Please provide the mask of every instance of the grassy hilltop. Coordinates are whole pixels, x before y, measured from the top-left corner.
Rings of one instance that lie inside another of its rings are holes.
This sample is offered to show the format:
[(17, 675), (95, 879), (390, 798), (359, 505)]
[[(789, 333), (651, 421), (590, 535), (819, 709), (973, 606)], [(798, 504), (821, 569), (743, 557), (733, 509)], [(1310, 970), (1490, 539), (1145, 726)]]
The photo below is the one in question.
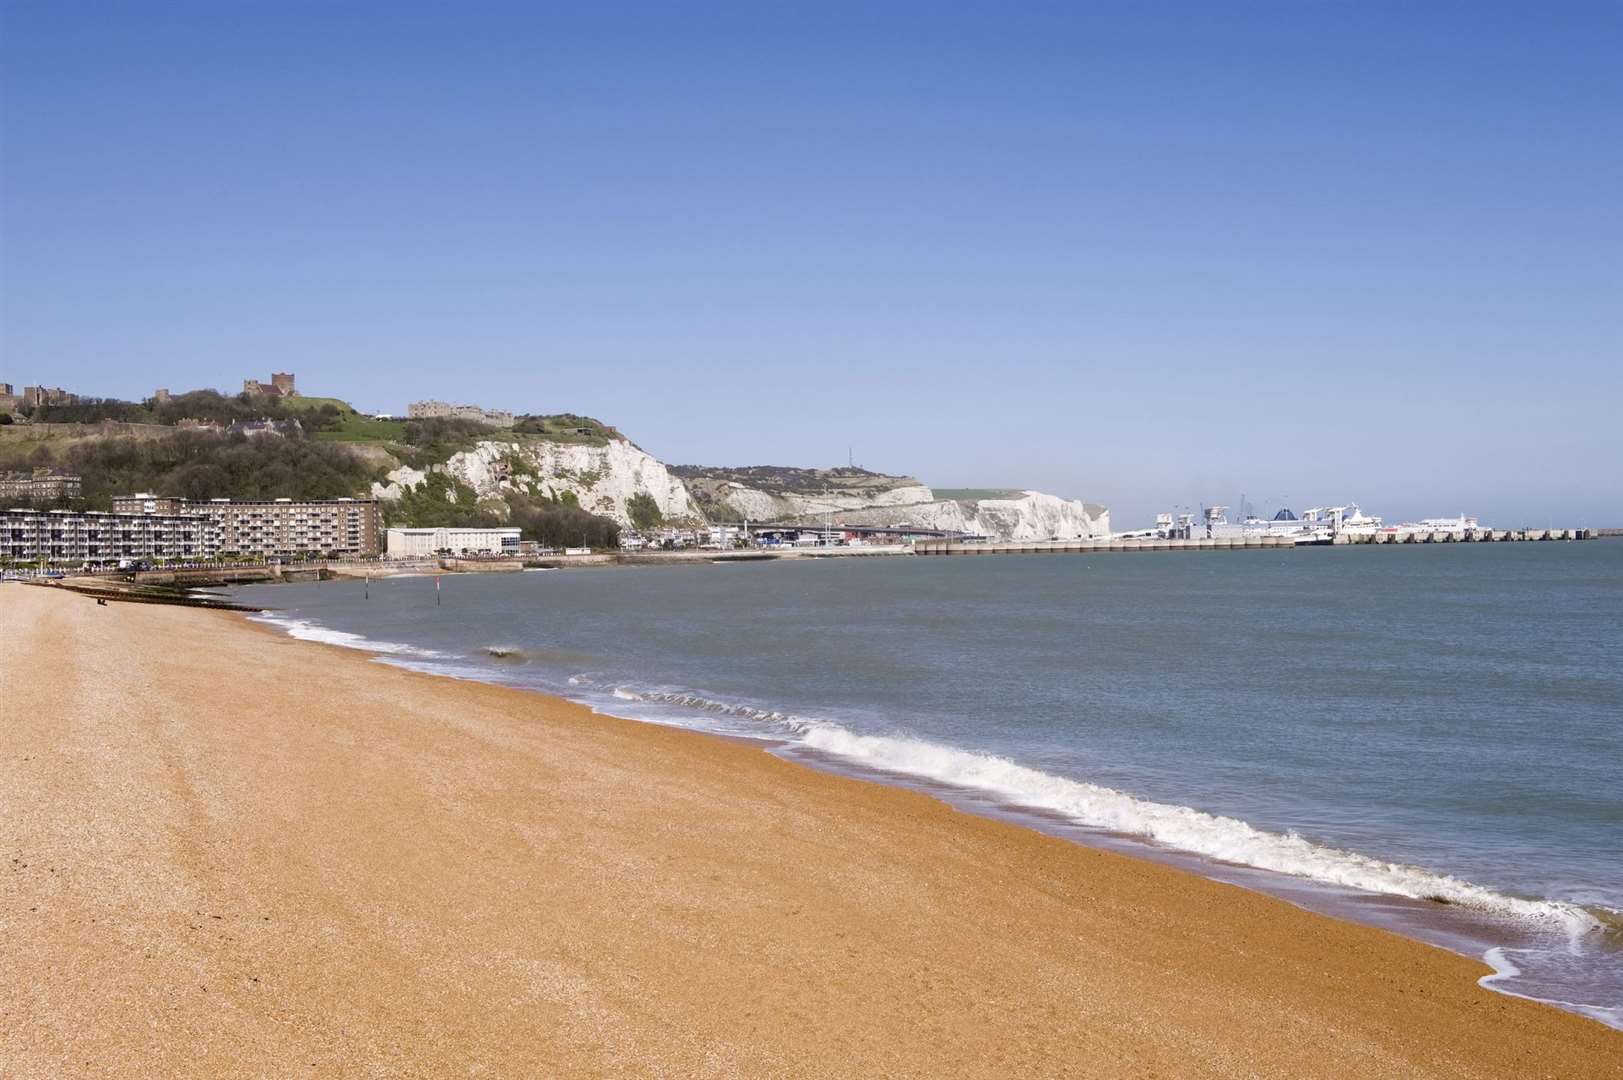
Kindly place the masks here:
[[(615, 429), (592, 418), (569, 414), (519, 417), (513, 429), (497, 429), (462, 419), (377, 419), (336, 398), (231, 396), (204, 390), (173, 396), (168, 402), (100, 400), (34, 409), (23, 422), (0, 426), (0, 472), (50, 468), (81, 475), (84, 490), (72, 509), (108, 510), (113, 495), (138, 491), (190, 498), (317, 499), (369, 496), (373, 484), (401, 465), (427, 471), (482, 441), (522, 442), (537, 440), (601, 446), (621, 437)], [(536, 539), (555, 544), (613, 544), (617, 525), (566, 502), (516, 495), (505, 500), (480, 502), (464, 485), (435, 472), (421, 489), (384, 508), (390, 524), (486, 526), (515, 523)], [(227, 426), (236, 420), (298, 419), (303, 437), (250, 437), (179, 425), (188, 420)]]

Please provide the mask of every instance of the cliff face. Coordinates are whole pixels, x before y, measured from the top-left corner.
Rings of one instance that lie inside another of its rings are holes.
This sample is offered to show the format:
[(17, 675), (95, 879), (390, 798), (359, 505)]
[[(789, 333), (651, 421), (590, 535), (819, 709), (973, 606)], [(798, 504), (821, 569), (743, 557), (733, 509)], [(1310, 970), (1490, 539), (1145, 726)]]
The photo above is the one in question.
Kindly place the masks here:
[(907, 525), (1018, 540), (1087, 538), (1109, 533), (1109, 515), (1104, 507), (1033, 491), (970, 493), (978, 497), (941, 498), (913, 477), (886, 475), (853, 468), (819, 470), (772, 467), (726, 468), (667, 466), (623, 438), (614, 437), (599, 445), (520, 437), (483, 440), (440, 465), (396, 468), (372, 488), (375, 497), (396, 500), (426, 483), (430, 473), (441, 473), (470, 489), (481, 503), (497, 507), (509, 494), (520, 493), (557, 499), (572, 495), (581, 508), (632, 526), (629, 502), (640, 494), (653, 500), (666, 524), (755, 521), (819, 526), (826, 521), (862, 525)]
[(425, 471), (404, 467), (389, 472), (384, 483), (374, 484), (373, 495), (385, 499), (399, 499), (404, 490), (413, 490), (425, 482), (428, 471), (438, 471), (471, 488), (480, 500), (498, 500), (513, 492), (556, 498), (572, 494), (582, 509), (616, 520), (625, 527), (632, 524), (627, 502), (640, 493), (651, 498), (668, 523), (684, 523), (704, 520), (685, 487), (661, 462), (626, 440), (615, 438), (599, 445), (558, 442), (544, 439), (486, 440)]
[(1022, 491), (995, 498), (929, 500), (908, 505), (871, 508), (844, 515), (841, 519), (850, 524), (877, 525), (906, 525), (984, 535), (1006, 540), (1079, 539), (1107, 535), (1110, 528), (1107, 508), (1034, 491)]
[(765, 466), (730, 469), (693, 466), (675, 466), (672, 471), (685, 482), (694, 499), (711, 520), (770, 522), (821, 521), (828, 515), (874, 507), (906, 505), (933, 499), (930, 490), (911, 477), (891, 476), (854, 468), (820, 470)]
[(1108, 511), (1103, 507), (1033, 491), (998, 492), (964, 498), (941, 498), (913, 477), (883, 475), (853, 468), (820, 470), (762, 467), (736, 469), (678, 466), (671, 470), (686, 482), (696, 501), (712, 520), (769, 522), (820, 525), (831, 517), (835, 522), (865, 525), (909, 525), (1017, 540), (1076, 539), (1105, 535), (1109, 530)]

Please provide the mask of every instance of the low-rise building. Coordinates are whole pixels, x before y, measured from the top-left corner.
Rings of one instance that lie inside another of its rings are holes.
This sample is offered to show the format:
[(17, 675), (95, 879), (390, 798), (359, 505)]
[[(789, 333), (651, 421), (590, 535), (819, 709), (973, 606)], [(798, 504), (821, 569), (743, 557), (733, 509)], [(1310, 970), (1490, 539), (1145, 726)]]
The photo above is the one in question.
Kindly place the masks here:
[(201, 515), (139, 514), (11, 509), (0, 510), (0, 563), (46, 563), (59, 566), (106, 565), (127, 561), (178, 560), (202, 560), (214, 555), (210, 520)]
[(290, 499), (254, 500), (217, 499), (201, 501), (137, 494), (113, 497), (113, 508), (116, 513), (161, 514), (203, 514), (218, 530), (218, 553), (228, 556), (287, 557), (310, 556), (349, 557), (375, 557), (381, 553), (383, 534), (381, 511), (375, 499), (352, 499), (297, 501)]
[(429, 419), (433, 418), (469, 420), (501, 428), (512, 428), (515, 423), (514, 413), (502, 410), (488, 410), (476, 405), (453, 404), (437, 400), (413, 402), (408, 407), (408, 417), (412, 419)]
[(0, 473), (0, 506), (12, 500), (21, 500), (35, 505), (67, 499), (76, 499), (81, 495), (82, 481), (80, 476), (44, 469), (36, 469), (31, 473)]
[(419, 558), (443, 554), (460, 555), (519, 555), (522, 551), (521, 531), (518, 527), (492, 528), (397, 527), (387, 529), (387, 555), (391, 558)]
[(180, 419), (175, 425), (178, 430), (202, 431), (218, 434), (224, 433), (226, 427), (217, 421), (191, 417)]
[(241, 434), (248, 437), (268, 436), (288, 437), (302, 434), (303, 430), (302, 424), (297, 418), (260, 418), (233, 421), (226, 430), (231, 435)]

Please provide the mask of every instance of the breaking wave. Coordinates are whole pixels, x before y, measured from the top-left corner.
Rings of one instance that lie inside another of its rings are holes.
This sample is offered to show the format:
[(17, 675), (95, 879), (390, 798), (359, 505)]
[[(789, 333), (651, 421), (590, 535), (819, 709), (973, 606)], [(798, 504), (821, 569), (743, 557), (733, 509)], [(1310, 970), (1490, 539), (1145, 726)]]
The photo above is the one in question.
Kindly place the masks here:
[(358, 634), (332, 629), (314, 622), (276, 613), (263, 612), (248, 616), (251, 620), (276, 626), (294, 638), (393, 656), (436, 658), (444, 655), (435, 651), (397, 642), (379, 641)]
[[(1011, 807), (1055, 813), (1078, 825), (1145, 840), (1208, 858), (1341, 887), (1440, 903), (1560, 928), (1573, 936), (1604, 930), (1607, 923), (1577, 904), (1513, 897), (1460, 878), (1317, 843), (1298, 834), (1267, 832), (1241, 820), (1180, 805), (1154, 802), (1108, 787), (1048, 773), (999, 756), (908, 737), (860, 734), (833, 722), (740, 703), (731, 703), (680, 690), (616, 687), (607, 695), (613, 702), (647, 704), (744, 722), (749, 732), (877, 772), (913, 778), (990, 796)], [(403, 658), (439, 658), (444, 654), (401, 643), (374, 640), (285, 615), (262, 613), (250, 618), (282, 628), (293, 637)], [(523, 658), (521, 649), (487, 645), (482, 651), (497, 659)], [(584, 674), (568, 678), (571, 687), (590, 686), (592, 679)]]
[(912, 739), (857, 734), (834, 724), (809, 724), (799, 740), (807, 748), (880, 771), (896, 773), (990, 794), (1011, 805), (1057, 813), (1080, 825), (1139, 838), (1217, 860), (1364, 891), (1453, 904), (1469, 909), (1557, 925), (1573, 935), (1598, 930), (1603, 924), (1585, 909), (1564, 902), (1515, 898), (1452, 876), (1318, 844), (1294, 833), (1279, 834), (1258, 829), (1244, 821), (1183, 806), (1153, 802), (1111, 788), (1049, 774), (999, 757)]
[(1108, 787), (1052, 774), (994, 755), (913, 738), (859, 734), (839, 724), (745, 704), (724, 702), (684, 691), (616, 688), (612, 696), (619, 701), (650, 703), (762, 725), (757, 733), (873, 771), (919, 779), (990, 796), (1009, 806), (1058, 814), (1077, 825), (1140, 839), (1220, 861), (1364, 891), (1449, 904), (1494, 915), (1533, 921), (1577, 935), (1605, 929), (1604, 921), (1577, 904), (1513, 897), (1453, 876), (1316, 843), (1297, 834), (1268, 832), (1238, 819), (1179, 805), (1151, 801)]

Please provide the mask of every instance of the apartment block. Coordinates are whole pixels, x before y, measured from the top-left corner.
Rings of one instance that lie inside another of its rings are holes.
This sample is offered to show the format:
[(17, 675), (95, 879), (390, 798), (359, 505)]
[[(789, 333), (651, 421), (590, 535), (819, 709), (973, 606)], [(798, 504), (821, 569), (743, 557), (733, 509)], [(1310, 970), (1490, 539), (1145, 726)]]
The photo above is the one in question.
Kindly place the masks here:
[(373, 557), (381, 554), (383, 537), (382, 516), (377, 501), (366, 499), (343, 499), (323, 501), (217, 499), (199, 501), (139, 494), (113, 497), (115, 513), (203, 515), (217, 532), (217, 552), (229, 556), (289, 557), (300, 556)]
[(215, 554), (211, 547), (212, 528), (207, 518), (197, 515), (137, 514), (9, 509), (0, 511), (0, 562), (28, 563), (42, 560), (57, 565), (114, 564), (122, 560), (203, 560)]

